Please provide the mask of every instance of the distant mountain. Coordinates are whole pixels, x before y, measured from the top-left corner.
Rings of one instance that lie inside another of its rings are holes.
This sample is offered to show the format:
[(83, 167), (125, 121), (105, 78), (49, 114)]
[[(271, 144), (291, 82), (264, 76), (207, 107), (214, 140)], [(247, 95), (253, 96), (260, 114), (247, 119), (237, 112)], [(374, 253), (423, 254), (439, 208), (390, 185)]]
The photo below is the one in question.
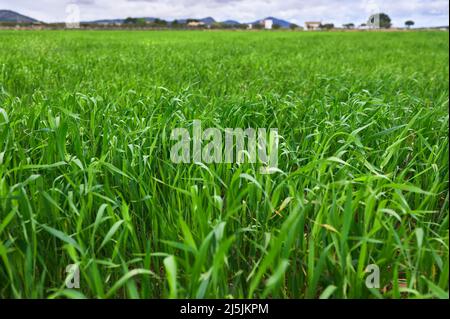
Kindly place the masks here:
[(23, 23), (31, 23), (38, 22), (38, 20), (25, 16), (13, 11), (9, 10), (0, 10), (0, 22), (4, 22)]
[(210, 17), (208, 17), (198, 20), (206, 24), (207, 25), (211, 25), (216, 22), (214, 18)]
[(144, 17), (140, 18), (137, 19), (143, 19), (147, 22), (153, 22), (158, 18), (150, 17)]
[(221, 22), (222, 24), (229, 25), (234, 26), (232, 25), (237, 25), (241, 24), (241, 23), (235, 20), (228, 20)]
[(268, 18), (258, 20), (251, 23), (253, 24), (257, 24), (262, 22), (260, 21), (268, 20), (272, 20), (274, 25), (277, 25), (283, 28), (288, 28), (293, 24), (285, 20), (280, 19), (273, 17), (266, 17)]
[[(126, 19), (103, 19), (101, 20), (87, 21), (82, 23), (97, 24), (119, 24), (123, 23)], [(210, 17), (205, 17), (207, 18), (199, 19), (191, 19), (193, 20), (197, 20), (202, 22), (206, 25), (211, 25), (216, 22), (214, 18)], [(158, 18), (150, 17), (137, 17), (137, 19), (143, 19), (147, 22), (153, 22)], [(176, 21), (180, 24), (186, 24), (188, 19), (176, 19)], [(169, 21), (167, 22), (171, 23), (174, 21)]]
[(124, 19), (102, 19), (104, 20), (100, 20), (88, 21), (82, 23), (97, 24), (120, 24), (124, 22)]
[(176, 19), (171, 22), (172, 24), (175, 20), (176, 21), (180, 24), (186, 24), (187, 23), (187, 19)]
[[(96, 24), (120, 24), (124, 23), (125, 19), (103, 19), (101, 20), (87, 21), (81, 23)], [(143, 19), (147, 22), (153, 22), (157, 19), (156, 18), (150, 17), (138, 17), (135, 19)]]
[[(285, 20), (280, 19), (273, 17), (266, 17), (268, 18), (258, 20), (250, 23), (253, 24), (264, 23), (261, 21), (268, 20), (272, 20), (274, 25), (278, 25), (282, 28), (289, 28), (291, 25), (291, 23)], [(192, 18), (186, 19), (187, 18), (181, 19), (176, 19), (178, 24), (186, 24), (188, 20), (196, 20), (202, 22), (206, 25), (212, 25), (217, 21), (211, 17), (205, 17), (207, 18), (197, 19)], [(100, 24), (119, 24), (123, 23), (126, 19), (104, 19), (102, 20), (98, 20), (86, 22), (83, 23)], [(227, 20), (220, 23), (230, 26), (235, 26), (243, 23), (234, 20)], [(148, 22), (153, 22), (158, 18), (150, 17), (142, 17), (137, 19), (143, 19)], [(168, 21), (169, 23), (173, 23), (173, 21)]]

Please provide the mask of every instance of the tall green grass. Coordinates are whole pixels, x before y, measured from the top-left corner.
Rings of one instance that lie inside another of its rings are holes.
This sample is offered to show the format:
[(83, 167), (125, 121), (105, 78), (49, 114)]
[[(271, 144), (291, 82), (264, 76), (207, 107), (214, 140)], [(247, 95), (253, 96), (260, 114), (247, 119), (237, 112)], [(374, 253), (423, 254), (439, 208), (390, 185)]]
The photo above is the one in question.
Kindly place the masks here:
[[(449, 249), (448, 146), (449, 37), (445, 32), (365, 33), (217, 32), (72, 32), (56, 31), (28, 32), (0, 31), (0, 298), (93, 298), (265, 298), (448, 298)], [(253, 164), (175, 164), (170, 161), (170, 131), (176, 127), (191, 128), (193, 119), (201, 119), (203, 127), (279, 128), (279, 174), (261, 175)], [(79, 264), (81, 275), (80, 290), (68, 290), (64, 285), (66, 265)], [(377, 264), (381, 272), (381, 289), (365, 288), (366, 265)]]

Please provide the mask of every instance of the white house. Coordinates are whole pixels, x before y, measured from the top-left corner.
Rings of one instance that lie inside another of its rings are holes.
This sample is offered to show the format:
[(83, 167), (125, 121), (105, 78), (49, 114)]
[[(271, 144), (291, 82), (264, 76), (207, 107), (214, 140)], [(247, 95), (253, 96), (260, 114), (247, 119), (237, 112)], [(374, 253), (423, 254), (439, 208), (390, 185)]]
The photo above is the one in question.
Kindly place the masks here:
[(192, 27), (197, 27), (204, 26), (205, 24), (204, 22), (200, 21), (191, 21), (187, 23), (187, 26)]
[(321, 27), (322, 23), (317, 21), (308, 21), (310, 22), (305, 22), (305, 29), (309, 31), (313, 31), (320, 30), (320, 25)]

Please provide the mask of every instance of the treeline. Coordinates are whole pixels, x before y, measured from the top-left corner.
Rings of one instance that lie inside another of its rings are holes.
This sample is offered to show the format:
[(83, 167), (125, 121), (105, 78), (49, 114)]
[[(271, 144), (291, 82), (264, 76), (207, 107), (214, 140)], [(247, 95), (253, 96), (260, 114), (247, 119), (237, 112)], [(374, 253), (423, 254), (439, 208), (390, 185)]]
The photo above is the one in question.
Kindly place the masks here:
[(231, 24), (220, 22), (205, 23), (201, 20), (193, 19), (180, 20), (168, 21), (161, 19), (156, 19), (148, 20), (144, 18), (126, 18), (122, 24), (108, 24), (104, 26), (113, 26), (127, 28), (159, 28), (182, 29), (200, 28), (209, 29), (245, 29), (249, 26), (246, 24), (235, 23)]

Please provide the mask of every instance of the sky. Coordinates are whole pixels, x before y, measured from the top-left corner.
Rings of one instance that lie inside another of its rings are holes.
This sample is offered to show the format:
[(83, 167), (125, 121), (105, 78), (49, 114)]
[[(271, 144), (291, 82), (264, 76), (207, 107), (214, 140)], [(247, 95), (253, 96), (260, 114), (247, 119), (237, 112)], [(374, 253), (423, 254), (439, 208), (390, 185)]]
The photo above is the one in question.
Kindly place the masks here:
[(301, 25), (306, 21), (320, 21), (324, 23), (334, 23), (336, 27), (346, 23), (362, 24), (366, 22), (371, 13), (386, 12), (391, 18), (394, 26), (403, 27), (406, 20), (415, 20), (415, 27), (440, 26), (449, 25), (449, 0), (308, 0), (165, 0), (0, 0), (0, 9), (9, 9), (45, 22), (64, 22), (73, 11), (73, 3), (78, 6), (81, 21), (88, 21), (100, 19), (135, 17), (156, 17), (168, 20), (184, 18), (202, 18), (210, 16), (219, 21), (231, 19), (241, 22), (250, 22), (270, 16), (286, 20)]

